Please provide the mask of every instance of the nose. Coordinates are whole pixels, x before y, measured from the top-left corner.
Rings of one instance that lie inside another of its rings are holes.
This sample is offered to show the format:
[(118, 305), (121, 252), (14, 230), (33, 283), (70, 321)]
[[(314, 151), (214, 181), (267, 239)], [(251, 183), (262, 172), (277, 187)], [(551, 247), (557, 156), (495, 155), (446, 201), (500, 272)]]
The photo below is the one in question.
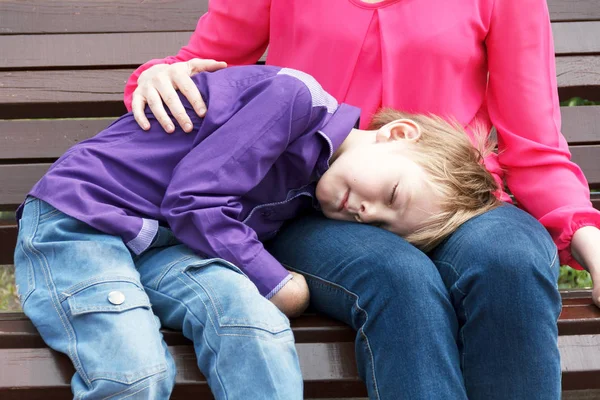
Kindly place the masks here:
[(362, 201), (359, 206), (358, 211), (357, 213), (360, 219), (360, 222), (367, 223), (369, 223), (374, 220), (375, 212), (375, 206), (372, 204), (368, 202), (364, 201)]

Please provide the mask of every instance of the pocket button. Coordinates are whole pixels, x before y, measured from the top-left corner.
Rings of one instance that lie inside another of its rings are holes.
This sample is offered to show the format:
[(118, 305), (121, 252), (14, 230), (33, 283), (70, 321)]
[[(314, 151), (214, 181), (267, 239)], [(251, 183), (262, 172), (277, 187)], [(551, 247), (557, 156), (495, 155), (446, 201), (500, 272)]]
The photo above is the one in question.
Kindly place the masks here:
[(118, 291), (113, 291), (108, 294), (108, 299), (111, 304), (117, 305), (121, 305), (125, 300), (125, 296), (122, 292)]

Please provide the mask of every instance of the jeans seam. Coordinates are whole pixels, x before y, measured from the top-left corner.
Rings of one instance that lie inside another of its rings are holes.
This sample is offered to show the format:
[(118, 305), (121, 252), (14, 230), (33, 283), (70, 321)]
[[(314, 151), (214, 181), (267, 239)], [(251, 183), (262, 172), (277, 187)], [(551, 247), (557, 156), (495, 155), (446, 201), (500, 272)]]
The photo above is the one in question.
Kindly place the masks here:
[(361, 326), (358, 331), (364, 338), (366, 343), (366, 348), (369, 354), (371, 365), (371, 373), (373, 381), (376, 399), (380, 399), (375, 371), (374, 359), (368, 337), (363, 328), (366, 324), (368, 320), (368, 312), (359, 305), (360, 296), (344, 287), (343, 286), (325, 279), (309, 273), (299, 271), (289, 265), (283, 264), (286, 269), (292, 270), (295, 272), (300, 272), (304, 275), (308, 276), (313, 279), (314, 283), (316, 283), (338, 291), (344, 294), (349, 295), (348, 298), (353, 299), (356, 308), (364, 314), (366, 318), (364, 322)]
[[(158, 380), (145, 379), (133, 385), (128, 387), (120, 392), (111, 395), (107, 397), (103, 398), (103, 400), (109, 400), (129, 390), (133, 389), (137, 389), (135, 392), (131, 393), (121, 399), (124, 399), (130, 397), (149, 387), (166, 379), (168, 375), (168, 367), (162, 371), (158, 371), (158, 373), (164, 372), (164, 376)], [(141, 384), (144, 383), (148, 383), (142, 387), (135, 387)], [(150, 375), (144, 378), (149, 378), (154, 375)]]
[[(158, 289), (149, 288), (148, 289), (156, 292), (163, 296), (167, 297), (172, 300), (179, 303), (198, 321), (199, 325), (206, 329), (207, 324), (202, 323), (202, 320), (196, 316), (196, 314), (188, 307), (186, 303), (166, 293), (156, 290)], [(226, 393), (225, 386), (221, 380), (220, 374), (218, 372), (218, 368), (216, 365), (215, 368), (216, 374), (220, 385), (223, 391), (226, 395), (225, 397), (228, 398), (227, 394)], [(202, 335), (202, 338), (212, 353), (218, 358), (219, 353), (214, 350), (214, 349), (206, 339), (206, 335)], [(210, 322), (217, 336), (221, 336), (218, 331), (214, 326), (211, 316), (207, 312), (207, 318)], [(195, 292), (195, 290), (189, 286), (186, 282), (179, 277), (176, 278)], [(187, 338), (194, 343), (194, 337), (192, 331), (192, 338)], [(206, 308), (206, 305), (200, 297), (199, 299), (204, 305)]]
[[(262, 338), (262, 335), (238, 334), (220, 332), (217, 327), (231, 328), (238, 329), (245, 331), (259, 331), (264, 332), (272, 336), (277, 336), (288, 333), (288, 335), (291, 330), (289, 323), (286, 328), (281, 330), (278, 332), (271, 332), (270, 330), (263, 327), (251, 326), (252, 325), (244, 326), (236, 326), (216, 324), (210, 313), (207, 310), (207, 318), (218, 336), (234, 336), (243, 337)], [(196, 294), (197, 298), (203, 303), (204, 307), (208, 310), (213, 308), (205, 302), (199, 294), (195, 287), (190, 286), (186, 281), (178, 277), (181, 282)], [(186, 304), (182, 303), (187, 310), (197, 319), (199, 319)], [(206, 293), (206, 294), (210, 301), (210, 294)], [(175, 298), (175, 300), (181, 303), (181, 301)], [(161, 291), (160, 293), (164, 295)]]
[(53, 208), (55, 209), (45, 214), (41, 215), (40, 216), (38, 219), (38, 223), (44, 222), (52, 217), (56, 214), (61, 213), (61, 211), (55, 208)]
[(160, 274), (159, 275), (154, 281), (154, 289), (155, 287), (157, 291), (158, 290), (164, 278), (177, 263), (188, 261), (186, 260), (191, 259), (194, 257), (192, 256), (185, 256), (168, 264), (164, 270), (164, 272)]
[[(460, 292), (466, 300), (467, 294), (458, 286), (458, 279), (461, 276), (453, 265), (454, 264), (444, 261), (439, 260), (434, 262), (437, 264), (443, 264), (449, 267), (453, 271), (457, 278), (457, 282), (453, 285), (456, 290)], [(462, 370), (464, 371), (467, 368), (465, 368), (467, 349), (465, 337), (464, 333), (464, 329), (459, 328), (459, 332), (463, 345), (463, 349), (462, 354), (460, 354)], [(465, 316), (465, 324), (469, 318), (469, 314), (466, 306), (465, 301), (461, 301)], [(465, 381), (465, 385), (467, 387), (466, 378), (463, 373), (463, 380)]]
[(58, 293), (54, 284), (50, 276), (49, 266), (47, 260), (43, 254), (34, 246), (33, 242), (39, 226), (40, 206), (39, 208), (40, 200), (35, 202), (35, 213), (36, 219), (30, 241), (26, 243), (40, 263), (45, 282), (50, 294), (51, 302), (67, 335), (69, 356), (71, 359), (75, 368), (89, 388), (91, 386), (91, 382), (88, 377), (81, 364), (74, 341), (75, 337), (73, 328), (70, 323), (67, 315), (60, 304), (58, 297)]

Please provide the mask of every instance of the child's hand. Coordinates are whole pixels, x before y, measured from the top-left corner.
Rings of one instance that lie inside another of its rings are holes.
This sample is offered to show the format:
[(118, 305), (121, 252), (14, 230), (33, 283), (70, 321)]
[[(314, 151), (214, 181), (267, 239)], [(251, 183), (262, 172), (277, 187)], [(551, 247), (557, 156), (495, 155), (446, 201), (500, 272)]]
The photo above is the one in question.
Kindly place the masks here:
[(303, 313), (308, 306), (310, 297), (308, 287), (305, 278), (300, 274), (289, 271), (294, 276), (270, 299), (287, 317), (296, 317)]

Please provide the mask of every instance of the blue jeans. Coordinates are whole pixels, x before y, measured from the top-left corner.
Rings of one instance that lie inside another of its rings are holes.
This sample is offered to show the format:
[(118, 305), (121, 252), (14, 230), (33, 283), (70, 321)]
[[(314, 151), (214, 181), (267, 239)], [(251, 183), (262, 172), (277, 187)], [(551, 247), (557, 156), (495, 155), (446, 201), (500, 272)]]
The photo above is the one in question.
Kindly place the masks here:
[(269, 245), (271, 251), (286, 267), (305, 274), (311, 291), (311, 305), (316, 309), (348, 324), (357, 331), (355, 346), (359, 375), (365, 381), (370, 399), (529, 399), (559, 399), (561, 383), (557, 322), (562, 302), (557, 287), (559, 267), (556, 248), (545, 229), (530, 215), (512, 205), (504, 205), (467, 222), (429, 254), (424, 254), (402, 239), (383, 230), (366, 225), (328, 220), (318, 214), (303, 217), (285, 227)]
[(200, 258), (176, 240), (168, 229), (161, 228), (151, 247), (139, 256), (133, 255), (120, 238), (102, 233), (35, 198), (28, 198), (19, 227), (19, 235), (15, 255), (16, 281), (23, 308), (49, 346), (69, 356), (76, 370), (71, 382), (75, 399), (168, 399), (175, 381), (175, 365), (159, 330), (161, 325), (181, 330), (187, 338), (193, 340), (199, 366), (217, 399), (301, 399), (303, 387), (299, 364), (288, 319), (269, 301), (260, 295), (257, 289), (238, 268), (222, 260)]

